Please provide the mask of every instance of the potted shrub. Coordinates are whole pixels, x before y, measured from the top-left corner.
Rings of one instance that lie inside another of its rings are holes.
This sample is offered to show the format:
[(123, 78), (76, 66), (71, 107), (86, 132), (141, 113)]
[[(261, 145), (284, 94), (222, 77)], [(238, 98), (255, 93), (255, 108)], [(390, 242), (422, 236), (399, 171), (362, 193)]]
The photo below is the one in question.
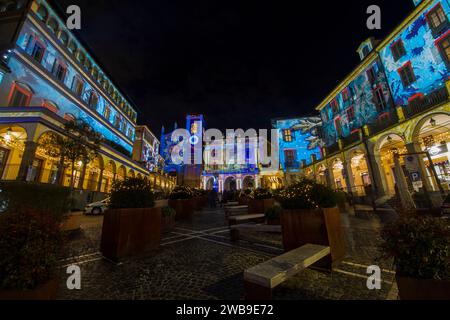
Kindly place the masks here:
[(5, 213), (0, 214), (0, 300), (50, 300), (55, 299), (59, 282), (57, 275), (57, 268), (62, 242), (60, 223), (51, 213), (36, 209), (23, 209), (19, 211), (9, 210)]
[(53, 185), (12, 181), (5, 182), (0, 183), (1, 196), (2, 201), (5, 205), (5, 210), (17, 212), (33, 208), (34, 209), (48, 213), (60, 224), (63, 231), (71, 231), (80, 229), (80, 224), (77, 218), (69, 215), (71, 204), (71, 189)]
[(394, 222), (386, 226), (382, 232), (382, 240), (381, 249), (384, 254), (384, 258), (393, 258), (397, 273), (397, 283), (401, 300), (450, 300), (450, 233), (449, 224), (441, 219), (430, 217), (409, 215), (401, 217)]
[(245, 189), (240, 192), (238, 199), (239, 205), (248, 205), (248, 203), (252, 193), (252, 190), (250, 189)]
[(310, 180), (303, 179), (284, 190), (280, 192), (278, 199), (283, 209), (281, 217), (282, 231), (284, 248), (287, 252), (307, 244), (315, 244), (319, 245), (330, 246), (331, 250), (331, 255), (323, 260), (320, 265), (328, 268), (332, 267), (343, 259), (346, 253), (345, 246), (345, 241), (341, 225), (340, 211), (337, 207), (334, 190)]
[(163, 207), (162, 210), (162, 229), (164, 233), (170, 232), (173, 229), (175, 221), (176, 212), (173, 208), (169, 207)]
[(259, 188), (252, 191), (251, 198), (248, 202), (249, 210), (249, 214), (257, 214), (262, 213), (264, 214), (267, 209), (274, 206), (275, 202), (275, 201), (271, 192), (269, 189)]
[(105, 213), (102, 232), (101, 243), (101, 252), (106, 258), (117, 261), (125, 257), (142, 253), (148, 250), (159, 248), (161, 237), (161, 208), (155, 207), (155, 201), (151, 186), (147, 179), (139, 178), (128, 178), (123, 181), (117, 181), (113, 186), (110, 195), (110, 204), (109, 208)]
[(283, 209), (279, 205), (275, 205), (275, 206), (268, 208), (265, 213), (266, 219), (266, 223), (269, 225), (280, 225), (281, 223), (281, 214)]
[(195, 209), (195, 203), (194, 194), (192, 190), (188, 187), (184, 186), (178, 186), (169, 194), (169, 200), (168, 205), (176, 211), (176, 219), (178, 220), (187, 218), (191, 217), (194, 213)]

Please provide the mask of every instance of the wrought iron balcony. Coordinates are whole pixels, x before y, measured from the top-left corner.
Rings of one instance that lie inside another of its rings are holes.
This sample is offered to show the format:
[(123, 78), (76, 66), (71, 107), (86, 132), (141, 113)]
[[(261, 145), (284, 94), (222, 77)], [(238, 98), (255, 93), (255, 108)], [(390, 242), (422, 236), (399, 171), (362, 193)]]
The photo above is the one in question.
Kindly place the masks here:
[(445, 86), (435, 90), (424, 97), (415, 99), (409, 103), (410, 104), (404, 107), (404, 114), (406, 118), (408, 118), (432, 108), (442, 103), (447, 101), (449, 98), (449, 94), (447, 89)]
[(342, 139), (343, 145), (345, 147), (349, 146), (356, 143), (361, 142), (361, 134), (359, 130), (357, 130), (349, 135), (349, 136)]
[(331, 155), (340, 151), (340, 147), (338, 142), (336, 142), (336, 143), (330, 146), (326, 147), (326, 149), (327, 155)]
[(391, 110), (387, 112), (382, 114), (377, 120), (376, 122), (368, 124), (369, 130), (370, 135), (374, 135), (392, 126), (393, 126), (399, 122), (399, 118), (396, 109), (391, 109)]
[(287, 171), (288, 170), (295, 170), (300, 168), (300, 162), (298, 161), (285, 161), (284, 165)]

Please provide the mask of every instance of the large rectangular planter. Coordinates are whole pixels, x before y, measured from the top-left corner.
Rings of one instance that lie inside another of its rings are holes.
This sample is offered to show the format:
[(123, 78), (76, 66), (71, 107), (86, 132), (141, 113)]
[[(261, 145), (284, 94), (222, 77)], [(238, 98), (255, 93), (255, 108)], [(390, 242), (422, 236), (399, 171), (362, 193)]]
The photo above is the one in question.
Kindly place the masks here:
[(161, 208), (147, 208), (145, 209), (111, 209), (106, 211), (103, 224), (101, 243), (101, 253), (107, 258), (114, 261), (118, 261), (127, 257), (140, 254), (148, 250), (158, 249), (161, 239), (161, 218), (162, 220)]
[(176, 220), (181, 220), (191, 218), (195, 211), (195, 199), (185, 199), (183, 200), (169, 200), (168, 205), (169, 203), (169, 207), (173, 208), (176, 212)]
[(270, 199), (258, 200), (250, 199), (248, 202), (249, 210), (249, 214), (265, 214), (266, 210), (274, 206), (275, 205), (275, 201), (274, 199)]
[(59, 284), (59, 278), (55, 277), (46, 283), (32, 290), (12, 290), (0, 291), (0, 301), (4, 300), (11, 301), (15, 300), (24, 301), (30, 300), (35, 301), (43, 301), (54, 300), (56, 299), (57, 291)]
[(312, 244), (330, 246), (331, 251), (331, 255), (316, 265), (329, 269), (333, 267), (344, 259), (346, 254), (345, 240), (341, 224), (340, 209), (336, 208), (309, 210), (283, 210), (281, 217), (283, 243), (285, 251), (290, 251), (307, 244)]
[(401, 300), (450, 300), (450, 281), (419, 279), (397, 276), (397, 282), (399, 294)]

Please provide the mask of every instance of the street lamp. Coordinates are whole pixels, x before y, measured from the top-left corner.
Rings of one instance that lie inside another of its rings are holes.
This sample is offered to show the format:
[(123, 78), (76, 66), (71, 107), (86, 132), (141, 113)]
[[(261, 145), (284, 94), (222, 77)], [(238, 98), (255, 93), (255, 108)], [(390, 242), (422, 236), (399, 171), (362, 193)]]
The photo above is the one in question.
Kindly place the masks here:
[(432, 127), (436, 127), (437, 123), (437, 121), (433, 118), (430, 119), (430, 124)]

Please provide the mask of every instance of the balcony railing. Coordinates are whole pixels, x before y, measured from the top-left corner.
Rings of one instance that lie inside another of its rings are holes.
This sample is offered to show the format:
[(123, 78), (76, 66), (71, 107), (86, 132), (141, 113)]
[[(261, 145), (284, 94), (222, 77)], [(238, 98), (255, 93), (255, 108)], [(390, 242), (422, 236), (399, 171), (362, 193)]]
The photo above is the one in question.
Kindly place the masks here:
[(408, 105), (404, 107), (404, 114), (407, 119), (415, 115), (425, 111), (442, 103), (447, 101), (449, 99), (449, 95), (448, 91), (446, 87), (443, 87), (436, 90), (421, 98), (418, 98), (412, 101)]
[(342, 139), (343, 145), (345, 147), (352, 145), (356, 143), (361, 142), (361, 135), (359, 130), (357, 130), (349, 135), (349, 136)]
[(300, 162), (298, 161), (286, 161), (284, 164), (286, 169), (289, 170), (295, 170), (300, 168)]
[(396, 109), (392, 109), (392, 110), (382, 114), (377, 120), (376, 122), (368, 124), (369, 131), (370, 135), (374, 135), (392, 126), (393, 126), (399, 122), (399, 118)]
[(336, 143), (328, 147), (326, 147), (327, 155), (331, 155), (340, 151), (340, 148), (339, 143)]

